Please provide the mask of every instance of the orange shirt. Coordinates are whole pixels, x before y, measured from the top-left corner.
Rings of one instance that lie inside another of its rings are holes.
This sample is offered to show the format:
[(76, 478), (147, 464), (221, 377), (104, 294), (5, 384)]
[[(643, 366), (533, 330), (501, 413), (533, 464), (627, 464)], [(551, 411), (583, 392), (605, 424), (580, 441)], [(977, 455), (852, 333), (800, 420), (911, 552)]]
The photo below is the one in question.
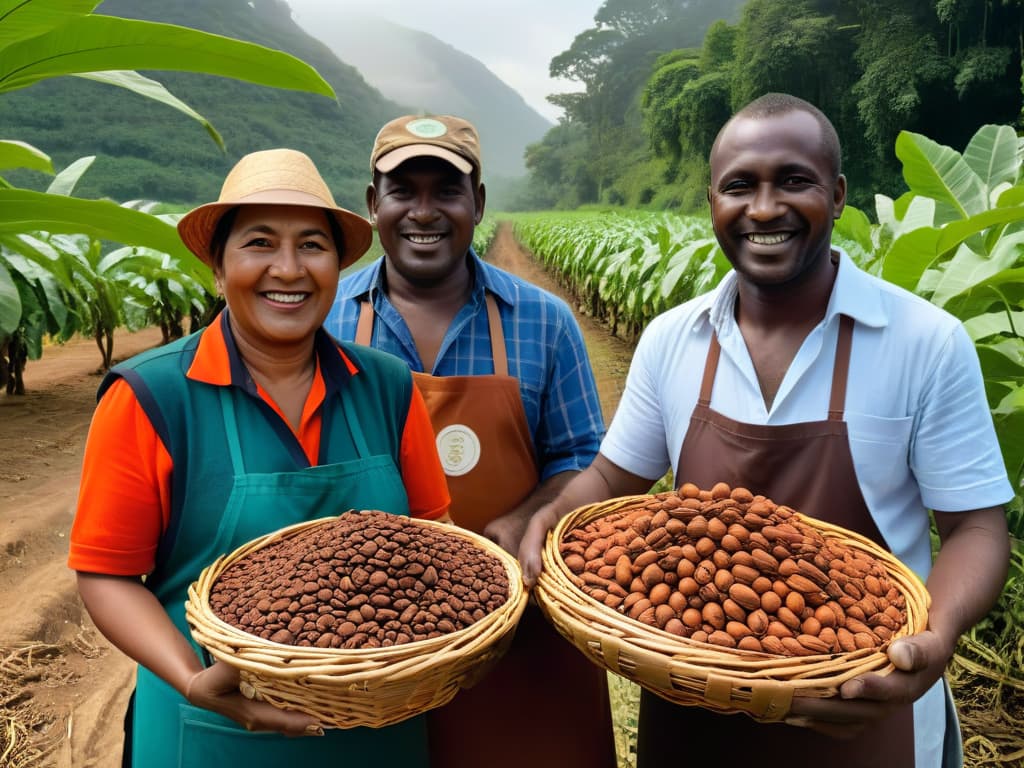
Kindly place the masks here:
[[(118, 378), (104, 394), (94, 414), (86, 443), (77, 509), (70, 537), (69, 566), (75, 570), (116, 575), (141, 575), (152, 571), (158, 543), (170, 521), (173, 461), (127, 381)], [(433, 429), (419, 389), (413, 386), (400, 446), (400, 469), (413, 518), (434, 519), (444, 516), (450, 501), (445, 478), (437, 455)], [(194, 380), (226, 386), (231, 384), (230, 355), (221, 330), (221, 323), (214, 321), (204, 333), (187, 376)], [(312, 466), (318, 462), (325, 384), (318, 362), (312, 386), (306, 400), (298, 429), (292, 429)], [(287, 423), (281, 411), (264, 390), (257, 386), (258, 395)], [(359, 375), (354, 363), (338, 348), (338, 353), (351, 374)]]

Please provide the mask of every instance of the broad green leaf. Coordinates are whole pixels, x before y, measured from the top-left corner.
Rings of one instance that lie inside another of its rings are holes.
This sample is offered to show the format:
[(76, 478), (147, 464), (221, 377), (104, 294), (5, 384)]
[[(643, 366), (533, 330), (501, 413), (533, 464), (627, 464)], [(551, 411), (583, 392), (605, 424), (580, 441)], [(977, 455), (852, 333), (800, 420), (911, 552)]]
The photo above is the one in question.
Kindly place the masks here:
[(985, 378), (998, 381), (1019, 380), (1024, 379), (1024, 339), (1006, 339), (994, 344), (978, 344), (976, 348)]
[(936, 246), (941, 230), (928, 227), (909, 232), (894, 240), (884, 258), (881, 275), (884, 279), (913, 292), (928, 266), (936, 259)]
[(963, 154), (963, 158), (989, 191), (1003, 182), (1013, 183), (1017, 181), (1020, 168), (1020, 161), (1017, 150), (1017, 134), (1009, 125), (984, 125), (973, 136)]
[(970, 318), (999, 309), (1015, 310), (1024, 304), (1024, 268), (1014, 268), (1002, 271), (974, 285), (968, 290), (946, 302), (945, 309), (965, 322)]
[[(208, 270), (184, 245), (178, 236), (176, 228), (153, 216), (124, 208), (107, 201), (85, 200), (25, 190), (0, 190), (0, 234), (39, 231), (54, 233), (82, 233), (94, 238), (146, 246), (173, 255), (190, 271), (209, 274)], [(212, 293), (213, 285), (211, 275), (204, 284)]]
[(160, 83), (131, 70), (81, 73), (75, 76), (120, 87), (150, 99), (164, 104), (199, 122), (222, 151), (226, 149), (222, 136), (207, 119), (172, 94)]
[(895, 204), (893, 199), (883, 194), (875, 194), (874, 198), (876, 211), (876, 217), (880, 225), (894, 230), (898, 222), (895, 211)]
[(846, 205), (842, 214), (835, 224), (834, 232), (839, 235), (855, 242), (867, 253), (871, 253), (873, 245), (871, 238), (871, 223), (866, 214), (853, 206)]
[(86, 156), (75, 161), (60, 172), (46, 189), (49, 194), (70, 196), (81, 177), (95, 161), (95, 156)]
[(981, 314), (967, 319), (963, 324), (968, 334), (975, 342), (999, 335), (1024, 335), (1024, 310), (1008, 313), (1004, 311)]
[(38, 37), (17, 42), (0, 51), (0, 92), (17, 89), (46, 78), (77, 73), (140, 69), (186, 71), (218, 75), (269, 86), (312, 92), (335, 98), (334, 90), (311, 66), (288, 54), (253, 44), (174, 25), (95, 15), (79, 17)]
[(906, 201), (906, 207), (901, 216), (895, 232), (897, 238), (908, 232), (922, 228), (935, 226), (936, 202), (932, 198), (909, 194), (901, 197), (900, 201)]
[(992, 209), (964, 220), (950, 223), (943, 227), (936, 247), (940, 257), (950, 251), (956, 248), (969, 237), (996, 225), (1020, 221), (1024, 221), (1024, 205), (1012, 207)]
[(0, 0), (0, 50), (13, 42), (36, 37), (75, 18), (83, 16), (94, 10), (103, 0)]
[(1014, 266), (1018, 262), (1020, 248), (1024, 245), (1024, 233), (1011, 238), (1004, 238), (999, 249), (990, 256), (978, 254), (965, 245), (961, 245), (954, 256), (945, 266), (942, 272), (942, 276), (931, 297), (933, 303), (943, 308), (951, 298), (968, 292), (976, 285), (980, 284), (997, 274)]
[(1000, 207), (1009, 207), (1024, 204), (1024, 185), (1017, 185), (1003, 191), (997, 199), (996, 205)]
[(903, 176), (912, 192), (929, 197), (953, 207), (963, 219), (987, 209), (987, 190), (979, 177), (959, 153), (920, 134), (901, 130), (896, 141), (896, 154), (903, 164)]
[(0, 341), (14, 332), (19, 327), (22, 311), (22, 306), (17, 288), (11, 275), (7, 270), (0, 254)]
[(0, 140), (0, 168), (25, 168), (51, 174), (54, 172), (50, 157), (40, 150), (24, 142), (12, 140)]

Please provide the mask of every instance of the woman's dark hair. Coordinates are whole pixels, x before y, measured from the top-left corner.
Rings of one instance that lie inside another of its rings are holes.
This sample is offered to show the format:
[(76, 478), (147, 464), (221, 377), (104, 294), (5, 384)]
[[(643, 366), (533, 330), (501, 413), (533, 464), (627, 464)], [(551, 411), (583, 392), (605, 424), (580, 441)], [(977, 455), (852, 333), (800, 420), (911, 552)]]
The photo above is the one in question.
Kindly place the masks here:
[[(236, 206), (227, 210), (218, 221), (210, 240), (209, 251), (213, 268), (218, 270), (222, 265), (226, 243), (238, 214), (240, 206)], [(329, 211), (324, 208), (324, 213), (327, 220), (331, 236), (334, 243), (340, 265), (345, 249), (345, 241), (343, 231), (336, 217)]]

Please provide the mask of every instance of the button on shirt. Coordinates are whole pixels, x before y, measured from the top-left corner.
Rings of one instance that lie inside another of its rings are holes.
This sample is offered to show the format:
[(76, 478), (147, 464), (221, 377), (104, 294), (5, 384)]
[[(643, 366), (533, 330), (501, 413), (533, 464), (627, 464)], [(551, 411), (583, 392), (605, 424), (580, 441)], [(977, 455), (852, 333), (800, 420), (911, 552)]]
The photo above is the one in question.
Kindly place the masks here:
[[(475, 278), (471, 298), (455, 317), (444, 338), (431, 373), (436, 376), (490, 375), (494, 373), (484, 292), (496, 295), (508, 354), (509, 375), (517, 377), (528, 424), (536, 451), (542, 481), (559, 472), (580, 470), (589, 465), (596, 454), (604, 428), (599, 401), (582, 334), (568, 306), (556, 296), (482, 261), (471, 249), (467, 258)], [(383, 290), (383, 259), (341, 280), (335, 305), (323, 327), (340, 339), (354, 340), (361, 301), (369, 298), (376, 313), (371, 346), (404, 359), (413, 371), (424, 372), (410, 329)]]
[(955, 512), (1003, 504), (1013, 497), (991, 419), (974, 346), (957, 319), (923, 299), (861, 271), (846, 254), (842, 254), (826, 317), (807, 336), (787, 371), (770, 409), (766, 408), (747, 347), (733, 315), (737, 291), (736, 273), (729, 273), (713, 291), (662, 314), (649, 325), (637, 347), (620, 404), (600, 451), (620, 467), (647, 478), (660, 477), (678, 456), (698, 394), (712, 328), (716, 329), (722, 349), (710, 407), (730, 418), (748, 423), (776, 425), (826, 419), (840, 313), (855, 319), (845, 412), (854, 466), (866, 502), (892, 552), (925, 580), (931, 568), (928, 509)]

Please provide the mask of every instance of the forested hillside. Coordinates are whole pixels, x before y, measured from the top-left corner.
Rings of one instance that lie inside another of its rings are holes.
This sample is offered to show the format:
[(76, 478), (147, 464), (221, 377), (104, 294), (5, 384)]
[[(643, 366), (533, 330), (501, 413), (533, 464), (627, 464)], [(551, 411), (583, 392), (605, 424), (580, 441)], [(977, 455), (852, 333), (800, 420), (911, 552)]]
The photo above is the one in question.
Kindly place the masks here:
[[(82, 197), (108, 197), (120, 201), (142, 198), (186, 205), (216, 197), (223, 176), (243, 153), (275, 146), (290, 146), (307, 152), (316, 161), (340, 202), (361, 212), (365, 207), (364, 192), (369, 176), (368, 157), (376, 131), (388, 118), (419, 109), (439, 111), (470, 102), (501, 121), (501, 131), (483, 124), (485, 160), (493, 171), (524, 174), (521, 159), (526, 142), (539, 139), (549, 125), (480, 63), (434, 40), (421, 43), (420, 63), (454, 91), (448, 102), (437, 106), (425, 101), (405, 106), (388, 99), (368, 83), (336, 46), (337, 54), (294, 23), (286, 0), (105, 0), (97, 13), (177, 24), (254, 42), (291, 53), (315, 67), (336, 91), (338, 102), (320, 96), (262, 87), (218, 77), (176, 73), (149, 73), (213, 123), (226, 142), (227, 153), (221, 151), (197, 122), (172, 109), (117, 89), (76, 78), (60, 78), (5, 95), (0, 112), (0, 136), (29, 142), (51, 155), (58, 169), (86, 154), (98, 156), (75, 190)], [(27, 170), (6, 175), (13, 184), (43, 189), (50, 178)]]
[(1021, 105), (1021, 56), (1024, 4), (971, 0), (606, 0), (595, 16), (595, 27), (581, 32), (570, 48), (551, 61), (551, 72), (580, 82), (581, 92), (555, 97), (567, 109), (564, 122), (528, 151), (532, 195), (523, 201), (528, 207), (571, 207), (592, 202), (688, 210), (702, 207), (707, 176), (706, 157), (719, 126), (735, 109), (767, 91), (784, 91), (806, 98), (821, 107), (837, 126), (844, 148), (844, 162), (853, 202), (869, 208), (875, 191), (897, 196), (905, 189), (892, 147), (900, 129), (921, 132), (948, 146), (962, 147), (983, 123), (1019, 124)]

